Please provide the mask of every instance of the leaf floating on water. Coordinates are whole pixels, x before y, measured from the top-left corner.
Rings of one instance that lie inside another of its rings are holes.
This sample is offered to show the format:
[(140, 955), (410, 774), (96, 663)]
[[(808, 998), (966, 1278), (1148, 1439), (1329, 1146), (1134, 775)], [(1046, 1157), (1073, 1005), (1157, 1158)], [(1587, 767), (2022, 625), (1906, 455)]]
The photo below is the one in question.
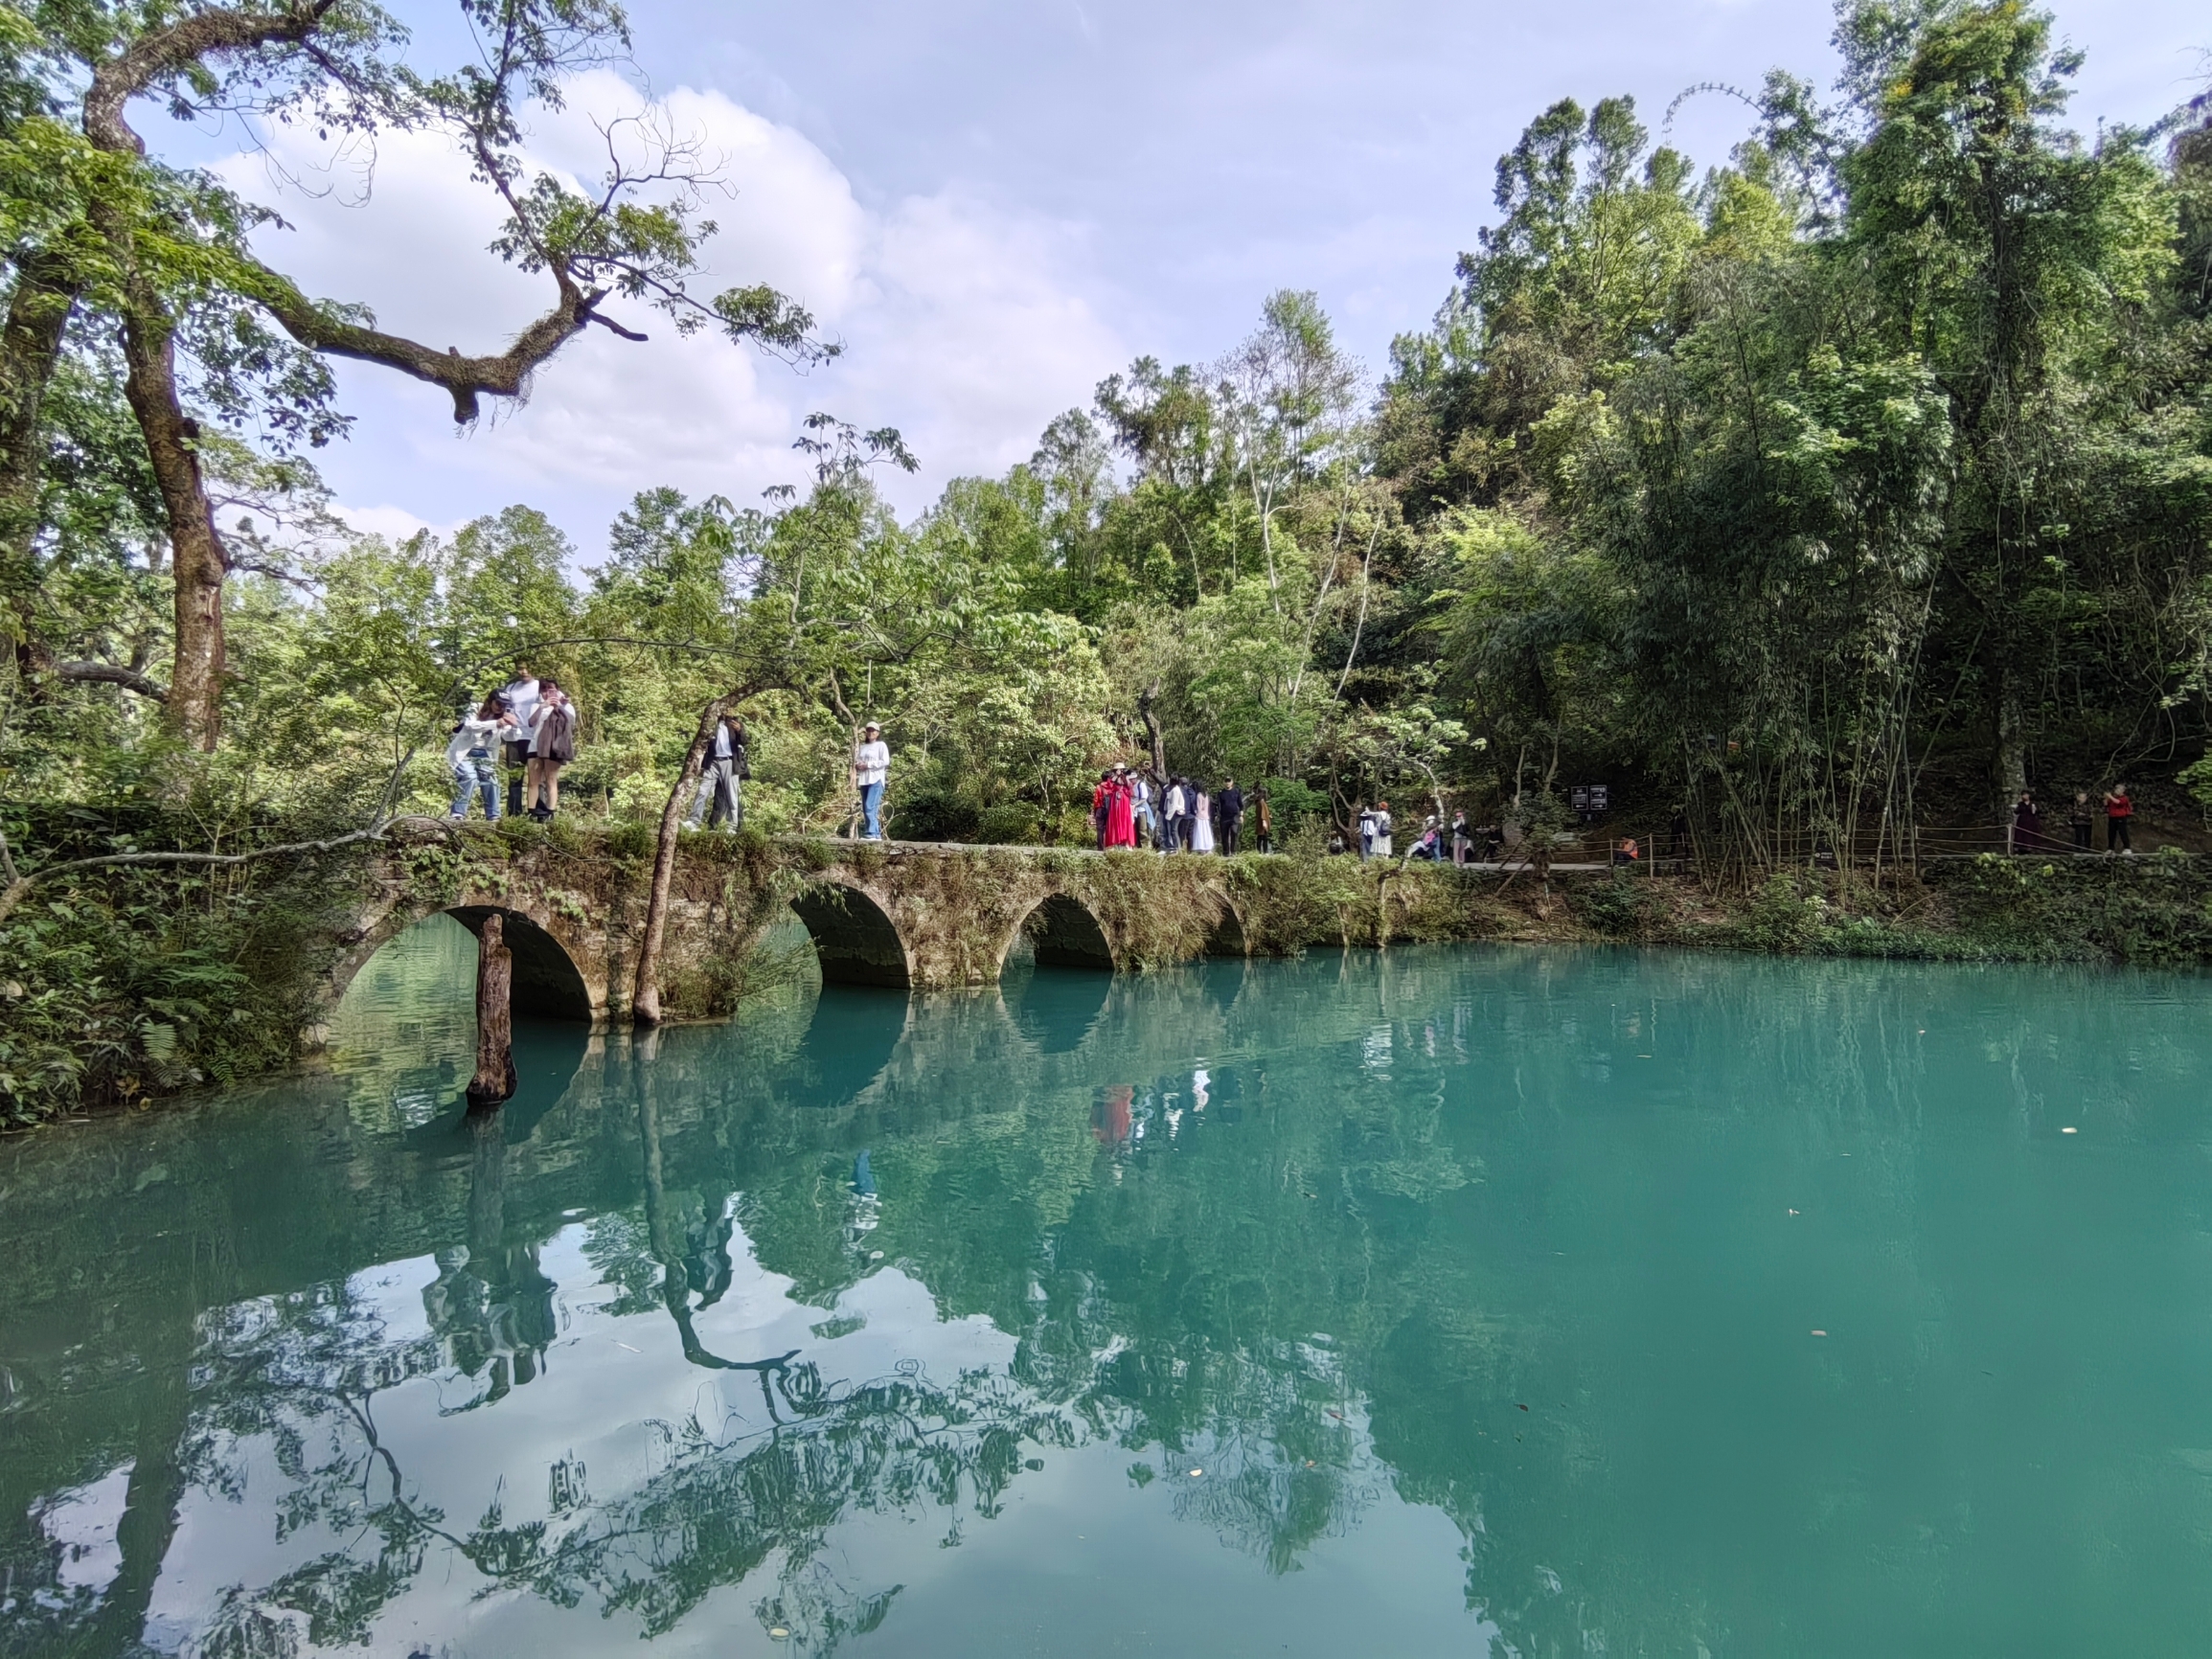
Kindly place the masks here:
[(615, 1345), (633, 1354), (642, 1353), (641, 1350), (618, 1339), (609, 1339), (614, 1341)]
[(2064, 1135), (2075, 1135), (2078, 1131), (2076, 1127), (2071, 1125), (2062, 1127), (2060, 1132)]
[(1817, 1338), (1825, 1338), (1828, 1334), (1827, 1330), (1815, 1329), (1811, 1331), (1812, 1336)]
[(879, 1261), (884, 1258), (884, 1252), (880, 1250), (875, 1250), (870, 1253), (869, 1259), (871, 1261)]
[(1793, 1216), (1799, 1216), (1800, 1212), (1797, 1209), (1791, 1208), (1788, 1210), (1788, 1215)]
[(1526, 1403), (1519, 1403), (1516, 1407), (1524, 1412), (1528, 1412), (1530, 1408)]
[(1204, 1470), (1197, 1468), (1194, 1468), (1189, 1471), (1190, 1478), (1201, 1478), (1204, 1472)]
[(787, 1627), (779, 1625), (771, 1627), (768, 1633), (772, 1639), (781, 1641), (788, 1638), (790, 1633)]

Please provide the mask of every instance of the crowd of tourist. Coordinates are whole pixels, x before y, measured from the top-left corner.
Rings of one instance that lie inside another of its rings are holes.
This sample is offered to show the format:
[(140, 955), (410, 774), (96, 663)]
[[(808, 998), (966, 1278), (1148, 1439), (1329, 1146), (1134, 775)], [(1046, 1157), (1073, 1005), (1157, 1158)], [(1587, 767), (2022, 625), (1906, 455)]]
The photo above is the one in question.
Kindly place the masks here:
[(2019, 854), (2065, 851), (2080, 853), (2095, 852), (2095, 822), (2100, 815), (2106, 823), (2104, 852), (2132, 854), (2132, 825), (2135, 807), (2125, 782), (2115, 784), (2095, 803), (2087, 790), (2077, 790), (2065, 809), (2070, 840), (2064, 843), (2045, 829), (2042, 812), (2032, 790), (2023, 787), (2014, 807), (2010, 851)]
[[(559, 810), (560, 773), (575, 756), (575, 707), (557, 682), (518, 664), (511, 680), (460, 716), (445, 751), (453, 787), (450, 816), (459, 821), (479, 799), (487, 820), (526, 814), (543, 823)], [(1233, 854), (1250, 849), (1264, 853), (1275, 851), (1275, 824), (1265, 786), (1246, 796), (1232, 777), (1217, 787), (1200, 780), (1121, 763), (1103, 771), (1091, 796), (1090, 824), (1099, 850), (1148, 849), (1164, 853)], [(2014, 808), (2009, 842), (2013, 852), (2096, 852), (2095, 826), (2103, 818), (2107, 853), (2132, 853), (2132, 801), (2126, 783), (2115, 784), (2097, 800), (2078, 789), (2065, 808), (2068, 841), (2048, 830), (2033, 790), (2022, 789)], [(689, 827), (737, 830), (743, 822), (743, 784), (750, 776), (745, 724), (731, 714), (717, 722), (686, 822)], [(1506, 838), (1497, 826), (1470, 827), (1463, 811), (1445, 823), (1439, 814), (1426, 814), (1406, 855), (1411, 859), (1465, 865), (1496, 860)], [(892, 760), (878, 722), (863, 725), (848, 768), (861, 839), (882, 840), (882, 804)], [(1334, 832), (1327, 851), (1366, 860), (1395, 857), (1396, 824), (1387, 799), (1357, 807), (1355, 842)], [(1641, 848), (1631, 839), (1615, 846), (1613, 862), (1640, 863)], [(1678, 857), (1684, 824), (1676, 814), (1676, 852)]]
[(1095, 844), (1101, 851), (1147, 848), (1165, 853), (1235, 853), (1243, 850), (1246, 819), (1250, 820), (1255, 851), (1273, 852), (1273, 813), (1264, 787), (1247, 799), (1232, 778), (1217, 788), (1184, 775), (1158, 775), (1124, 764), (1104, 770), (1093, 792), (1090, 816)]
[(513, 679), (485, 698), (472, 714), (466, 714), (451, 734), (445, 755), (455, 790), (450, 810), (452, 819), (465, 818), (472, 799), (481, 798), (486, 818), (496, 822), (502, 815), (501, 762), (507, 771), (504, 812), (547, 821), (558, 811), (560, 771), (575, 756), (575, 719), (572, 702), (555, 680), (537, 677), (527, 666), (518, 666)]

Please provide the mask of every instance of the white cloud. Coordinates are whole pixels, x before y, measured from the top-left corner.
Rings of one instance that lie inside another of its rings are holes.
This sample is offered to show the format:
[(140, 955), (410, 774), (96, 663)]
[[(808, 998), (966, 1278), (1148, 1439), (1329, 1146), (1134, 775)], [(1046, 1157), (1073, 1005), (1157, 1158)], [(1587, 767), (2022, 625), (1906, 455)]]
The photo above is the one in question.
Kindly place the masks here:
[(331, 511), (354, 531), (363, 534), (380, 535), (397, 545), (419, 532), (427, 531), (440, 538), (448, 537), (462, 522), (433, 523), (403, 508), (391, 505), (356, 507), (336, 503)]
[[(590, 330), (544, 367), (524, 405), (493, 406), (484, 426), (454, 443), (443, 395), (368, 366), (340, 369), (348, 405), (361, 415), (353, 439), (329, 467), (344, 497), (385, 503), (349, 515), (378, 530), (454, 522), (522, 498), (549, 507), (588, 549), (608, 511), (636, 489), (662, 483), (750, 500), (766, 485), (803, 480), (805, 464), (790, 449), (806, 413), (823, 408), (863, 426), (898, 425), (925, 464), (921, 481), (894, 491), (910, 508), (960, 471), (997, 470), (1027, 455), (1049, 418), (1079, 402), (1126, 354), (1083, 279), (1083, 228), (1004, 210), (953, 188), (872, 210), (810, 140), (709, 90), (669, 93), (651, 112), (673, 131), (694, 136), (730, 188), (705, 203), (718, 231), (705, 246), (701, 293), (765, 280), (808, 307), (846, 355), (805, 375), (706, 331), (679, 340), (669, 318), (616, 301), (608, 313), (653, 337), (642, 346)], [(550, 284), (510, 269), (486, 250), (498, 226), (496, 204), (442, 137), (398, 133), (378, 144), (372, 173), (357, 151), (324, 159), (280, 147), (272, 168), (242, 154), (223, 166), (234, 185), (277, 206), (287, 224), (262, 233), (265, 253), (314, 294), (370, 304), (382, 325), (433, 345), (490, 349), (542, 309)], [(589, 185), (605, 152), (593, 120), (638, 113), (642, 98), (614, 75), (582, 77), (564, 112), (540, 114), (531, 140), (533, 161)]]

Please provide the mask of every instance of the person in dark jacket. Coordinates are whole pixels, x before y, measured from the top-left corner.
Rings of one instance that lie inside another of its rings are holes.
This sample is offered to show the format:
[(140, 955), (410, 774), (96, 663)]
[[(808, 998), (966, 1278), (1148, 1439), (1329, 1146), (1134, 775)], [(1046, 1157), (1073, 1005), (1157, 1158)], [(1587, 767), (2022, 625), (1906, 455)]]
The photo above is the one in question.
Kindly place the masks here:
[(725, 716), (718, 724), (687, 819), (688, 828), (719, 827), (734, 833), (742, 824), (742, 781), (749, 776), (743, 722), (737, 716)]
[(2068, 813), (2068, 820), (2072, 832), (2073, 850), (2078, 852), (2093, 852), (2093, 830), (2094, 813), (2089, 795), (2085, 789), (2075, 792)]
[(2030, 791), (2023, 788), (2015, 806), (2012, 852), (2023, 854), (2041, 851), (2042, 847), (2041, 816)]
[(1218, 839), (1218, 850), (1224, 856), (1240, 852), (1240, 835), (1244, 807), (1243, 796), (1233, 779), (1228, 779), (1217, 798), (1220, 830)]

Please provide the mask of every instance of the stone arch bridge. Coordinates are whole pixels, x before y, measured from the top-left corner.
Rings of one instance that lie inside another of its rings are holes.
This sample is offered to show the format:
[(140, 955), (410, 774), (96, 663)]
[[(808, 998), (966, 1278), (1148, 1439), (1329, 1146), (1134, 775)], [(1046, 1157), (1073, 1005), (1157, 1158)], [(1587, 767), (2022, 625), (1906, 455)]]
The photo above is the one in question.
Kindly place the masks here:
[[(664, 939), (663, 1001), (669, 1018), (714, 1018), (727, 1012), (741, 992), (746, 961), (767, 929), (793, 915), (807, 927), (827, 982), (926, 989), (992, 984), (1024, 939), (1039, 964), (1122, 972), (1211, 955), (1243, 956), (1288, 944), (1265, 941), (1258, 913), (1267, 909), (1266, 859), (1161, 858), (1156, 854), (913, 843), (870, 844), (799, 837), (770, 839), (687, 835), (679, 860)], [(327, 1011), (378, 947), (431, 914), (449, 914), (475, 933), (496, 914), (513, 962), (513, 1008), (516, 1015), (604, 1023), (628, 1015), (652, 850), (622, 832), (509, 833), (472, 828), (460, 835), (390, 848), (376, 854), (359, 901), (333, 928), (319, 997)]]

